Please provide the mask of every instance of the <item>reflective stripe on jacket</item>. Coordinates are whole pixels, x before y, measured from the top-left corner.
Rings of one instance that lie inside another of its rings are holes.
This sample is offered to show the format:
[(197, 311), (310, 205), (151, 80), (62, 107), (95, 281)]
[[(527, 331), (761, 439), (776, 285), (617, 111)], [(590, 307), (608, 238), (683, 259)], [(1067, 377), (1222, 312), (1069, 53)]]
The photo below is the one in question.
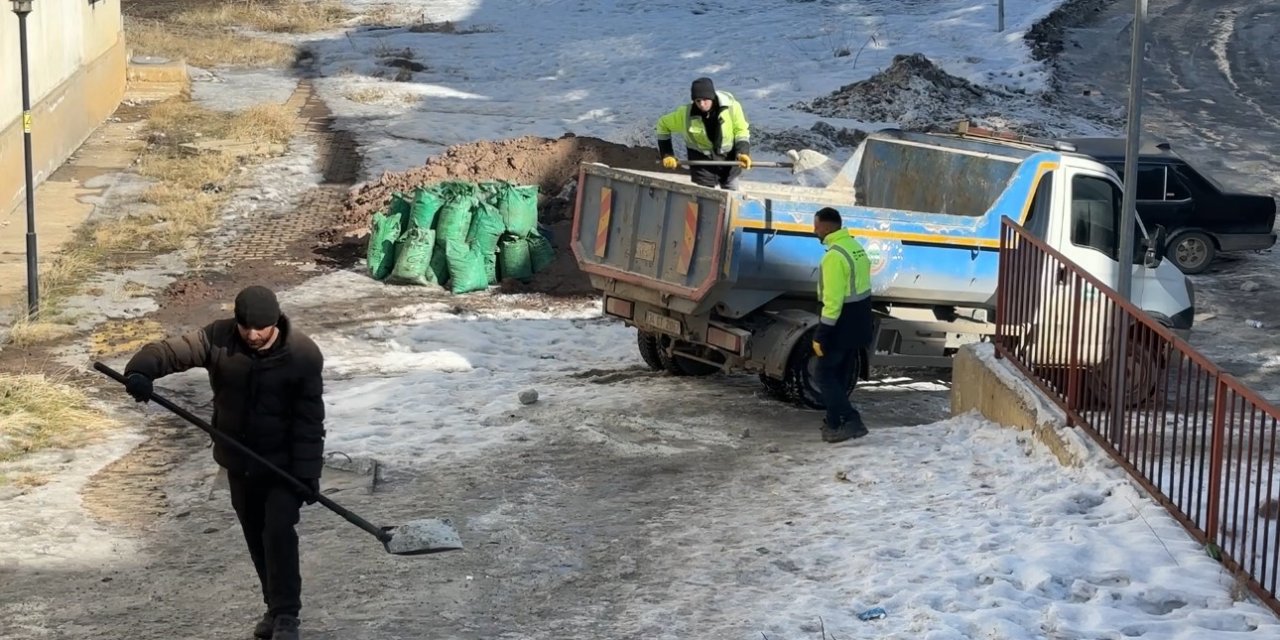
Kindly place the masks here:
[(666, 154), (673, 134), (680, 133), (683, 137), (687, 148), (695, 149), (707, 155), (718, 154), (723, 155), (734, 149), (739, 153), (747, 153), (750, 138), (749, 125), (742, 107), (730, 93), (717, 90), (720, 128), (721, 126), (720, 148), (713, 150), (711, 139), (706, 130), (703, 118), (693, 112), (695, 108), (692, 104), (686, 104), (663, 116), (657, 121), (655, 132), (660, 148)]
[(825, 325), (836, 326), (845, 304), (870, 299), (870, 262), (862, 245), (850, 235), (847, 229), (839, 229), (822, 240), (827, 249), (820, 263), (820, 277), (818, 283), (818, 297), (821, 304), (820, 322)]

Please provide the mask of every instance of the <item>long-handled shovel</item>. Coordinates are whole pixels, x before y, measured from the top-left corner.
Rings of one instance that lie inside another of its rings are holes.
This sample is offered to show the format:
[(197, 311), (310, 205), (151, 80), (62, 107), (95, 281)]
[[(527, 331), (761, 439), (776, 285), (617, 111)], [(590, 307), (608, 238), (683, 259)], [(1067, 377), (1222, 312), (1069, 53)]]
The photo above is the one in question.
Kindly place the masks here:
[[(377, 527), (318, 492), (315, 497), (324, 506), (381, 541), (388, 552), (397, 555), (419, 555), (463, 549), (459, 535), (447, 519), (427, 519), (415, 520), (399, 526)], [(290, 474), (276, 466), (231, 437), (214, 429), (205, 421), (153, 392), (151, 400), (208, 433), (213, 437), (245, 454), (288, 481), (304, 495), (309, 491), (308, 487)], [(99, 361), (92, 366), (98, 371), (124, 384), (127, 378)]]

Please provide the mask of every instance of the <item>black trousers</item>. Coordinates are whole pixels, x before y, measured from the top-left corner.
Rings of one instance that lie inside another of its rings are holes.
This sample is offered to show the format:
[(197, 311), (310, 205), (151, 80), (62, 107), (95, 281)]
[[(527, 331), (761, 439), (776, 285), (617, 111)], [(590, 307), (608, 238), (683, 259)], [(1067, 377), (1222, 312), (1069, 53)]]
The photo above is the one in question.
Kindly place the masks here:
[(852, 347), (837, 347), (823, 353), (818, 359), (816, 371), (818, 384), (826, 410), (826, 423), (831, 429), (836, 429), (846, 422), (858, 426), (863, 426), (860, 414), (848, 399), (848, 390), (853, 378), (857, 373), (856, 369), (858, 362), (857, 352)]
[[(731, 167), (715, 166), (690, 166), (690, 175), (693, 182), (698, 185), (713, 188), (717, 187), (728, 188), (736, 187), (736, 182), (741, 172), (741, 167), (736, 165)], [(722, 160), (737, 161), (737, 153), (731, 150), (727, 155), (707, 155), (689, 147), (687, 151), (689, 161)]]
[(238, 517), (252, 560), (260, 581), (264, 600), (271, 615), (285, 615), (298, 616), (301, 604), (300, 599), (301, 586), (298, 537), (295, 530), (302, 502), (301, 498), (288, 484), (271, 477), (248, 477), (229, 474), (228, 478), (232, 505)]

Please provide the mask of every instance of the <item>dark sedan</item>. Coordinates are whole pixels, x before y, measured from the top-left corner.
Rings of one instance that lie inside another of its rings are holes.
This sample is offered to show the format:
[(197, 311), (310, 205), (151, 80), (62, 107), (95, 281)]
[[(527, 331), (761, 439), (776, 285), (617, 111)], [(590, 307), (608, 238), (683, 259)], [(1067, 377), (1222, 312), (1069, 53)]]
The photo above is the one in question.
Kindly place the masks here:
[[(1140, 148), (1137, 193), (1137, 210), (1148, 229), (1161, 224), (1168, 234), (1167, 255), (1184, 273), (1195, 274), (1205, 272), (1219, 251), (1263, 250), (1273, 246), (1278, 238), (1274, 230), (1276, 202), (1271, 196), (1230, 192), (1208, 174), (1200, 172), (1173, 151), (1169, 144), (1147, 144)], [(1062, 140), (1074, 145), (1078, 153), (1090, 156), (1109, 166), (1123, 180), (1126, 141), (1122, 138), (1070, 138)]]

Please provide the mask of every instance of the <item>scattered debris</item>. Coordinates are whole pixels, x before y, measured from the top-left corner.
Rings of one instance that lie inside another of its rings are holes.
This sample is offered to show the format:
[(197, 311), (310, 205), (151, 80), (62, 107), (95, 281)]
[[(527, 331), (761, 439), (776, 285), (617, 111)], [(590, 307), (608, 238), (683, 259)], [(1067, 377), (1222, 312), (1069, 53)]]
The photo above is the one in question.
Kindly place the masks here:
[(1245, 282), (1240, 285), (1240, 290), (1244, 292), (1252, 292), (1256, 291), (1260, 289), (1260, 284), (1254, 281), (1245, 281)]
[(887, 612), (882, 608), (876, 607), (857, 614), (858, 620), (867, 621), (881, 619), (887, 617)]
[(530, 405), (535, 403), (539, 400), (539, 395), (536, 389), (531, 388), (523, 390), (518, 393), (518, 401), (524, 405)]

